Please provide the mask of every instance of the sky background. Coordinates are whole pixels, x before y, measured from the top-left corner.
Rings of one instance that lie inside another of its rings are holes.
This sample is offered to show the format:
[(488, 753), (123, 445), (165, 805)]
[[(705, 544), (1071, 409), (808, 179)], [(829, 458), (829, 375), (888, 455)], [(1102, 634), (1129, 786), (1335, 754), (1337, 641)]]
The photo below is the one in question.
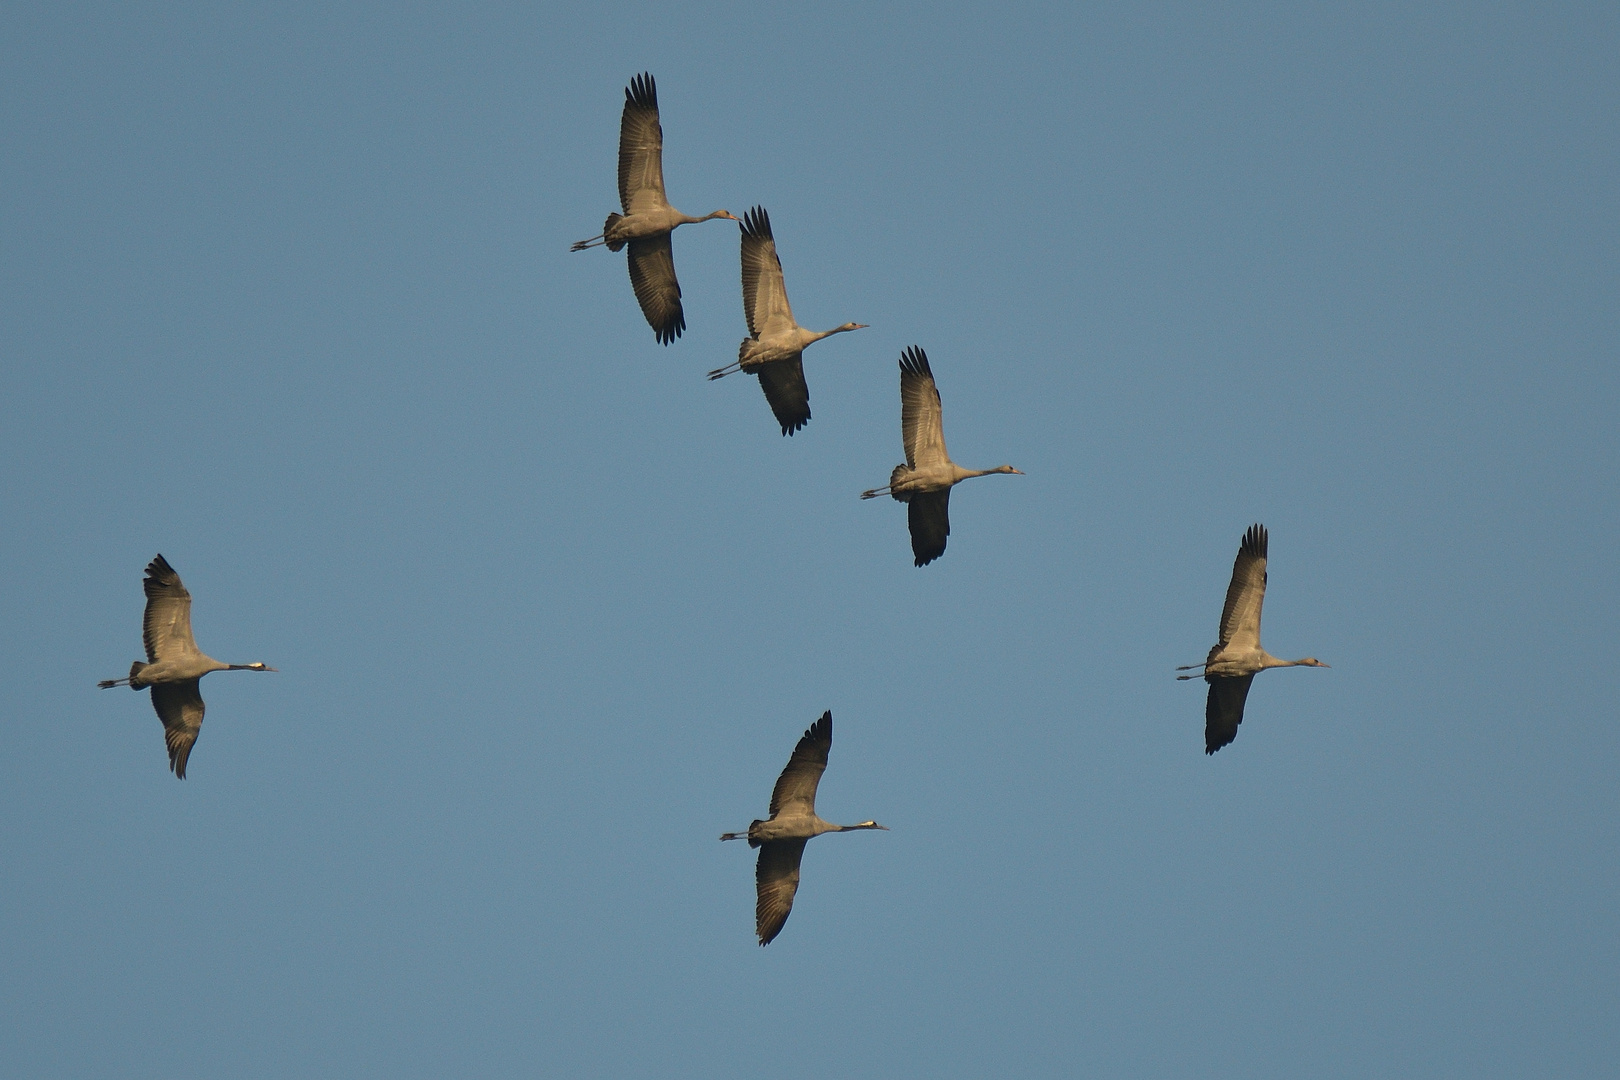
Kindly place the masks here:
[[(1620, 754), (1614, 671), (1620, 612), (1620, 10), (1612, 4), (816, 6), (779, 15), (757, 5), (9, 4), (0, 9), (0, 549), (10, 575), (0, 629), (9, 692), (0, 758), (0, 1054), (25, 1077), (1541, 1077), (1602, 1076), (1620, 1068)], [(612, 211), (622, 86), (642, 69), (658, 78), (670, 200), (689, 214), (769, 208), (797, 317), (808, 327), (871, 323), (810, 349), (811, 425), (783, 439), (751, 377), (705, 382), (743, 338), (736, 225), (710, 221), (674, 235), (689, 329), (661, 348), (635, 306), (621, 254), (568, 252)], [(171, 777), (148, 696), (95, 689), (140, 655), (141, 569), (159, 551), (184, 575), (205, 651), (281, 671), (207, 678), (208, 716), (183, 784)], [(791, 920), (768, 950), (753, 943), (753, 854), (715, 838), (759, 816), (801, 730), (831, 708), (837, 735), (818, 810), (893, 828), (814, 842)], [(856, 499), (900, 461), (896, 357), (913, 343), (930, 354), (956, 460), (1024, 469), (959, 487), (946, 556), (914, 570), (901, 506)], [(1203, 686), (1171, 678), (1208, 651), (1240, 535), (1255, 520), (1272, 531), (1266, 647), (1334, 665), (1259, 678), (1235, 744), (1203, 755)]]

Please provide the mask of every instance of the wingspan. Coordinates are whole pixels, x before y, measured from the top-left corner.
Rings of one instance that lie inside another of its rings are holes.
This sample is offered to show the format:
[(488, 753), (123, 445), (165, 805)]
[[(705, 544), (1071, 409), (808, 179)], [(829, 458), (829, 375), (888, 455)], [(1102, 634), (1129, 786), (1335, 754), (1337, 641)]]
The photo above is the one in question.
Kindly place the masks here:
[(950, 529), (948, 516), (949, 488), (940, 491), (913, 493), (908, 499), (908, 523), (914, 555), (914, 566), (922, 567), (944, 554)]
[(1226, 597), (1220, 627), (1220, 647), (1259, 648), (1261, 615), (1267, 581), (1266, 568), (1267, 564), (1268, 532), (1262, 525), (1254, 524), (1247, 530), (1234, 565), (1232, 577)]
[(786, 292), (782, 269), (775, 245), (768, 214), (763, 207), (756, 206), (744, 215), (740, 228), (742, 236), (741, 248), (742, 291), (746, 318), (750, 333), (756, 340), (792, 329), (796, 324)]
[(156, 683), (151, 686), (152, 704), (164, 727), (171, 769), (179, 779), (185, 779), (187, 759), (199, 734), (206, 706), (200, 696), (199, 679), (170, 683)]
[(926, 355), (920, 347), (912, 346), (903, 353), (900, 362), (901, 375), (902, 435), (908, 465), (913, 468), (944, 463), (949, 461), (942, 432), (942, 410), (941, 403)]
[(685, 327), (680, 288), (674, 268), (670, 233), (629, 241), (628, 268), (634, 291), (645, 317), (661, 343), (667, 345), (680, 336)]
[(755, 369), (762, 389), (784, 435), (790, 435), (804, 427), (811, 418), (808, 389), (804, 374), (801, 353), (786, 359), (769, 363)]
[(1206, 754), (1211, 755), (1234, 740), (1242, 720), (1247, 695), (1254, 676), (1250, 674), (1236, 677), (1208, 677), (1209, 686), (1206, 704)]
[(633, 78), (626, 90), (626, 103), (622, 114), (618, 175), (621, 203), (627, 216), (667, 206), (662, 169), (662, 137), (655, 83), (650, 74), (644, 73)]
[(800, 866), (807, 839), (796, 839), (770, 842), (761, 845), (756, 866), (756, 932), (761, 946), (768, 944), (779, 934), (789, 916), (800, 879)]
[(159, 553), (147, 567), (143, 587), (147, 598), (143, 626), (143, 641), (149, 662), (197, 651), (190, 624), (192, 599), (178, 575)]
[(814, 814), (816, 794), (820, 779), (827, 765), (832, 738), (832, 718), (828, 710), (804, 733), (774, 787), (770, 805), (770, 815), (773, 819), (786, 811), (788, 815)]

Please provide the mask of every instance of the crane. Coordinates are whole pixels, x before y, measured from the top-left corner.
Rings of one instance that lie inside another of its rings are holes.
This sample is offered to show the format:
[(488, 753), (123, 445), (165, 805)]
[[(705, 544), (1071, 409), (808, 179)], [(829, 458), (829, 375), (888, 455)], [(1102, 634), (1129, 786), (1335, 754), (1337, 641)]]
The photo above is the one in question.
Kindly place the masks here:
[(915, 566), (922, 567), (939, 557), (945, 550), (949, 533), (948, 505), (951, 488), (964, 479), (999, 473), (1022, 475), (1021, 471), (1007, 464), (985, 470), (966, 470), (950, 460), (943, 437), (941, 402), (926, 354), (920, 347), (910, 346), (899, 359), (901, 376), (902, 436), (907, 462), (894, 468), (889, 485), (861, 493), (862, 500), (876, 498), (886, 494), (908, 505), (908, 520)]
[(773, 788), (769, 820), (754, 820), (746, 831), (722, 834), (721, 840), (747, 839), (749, 846), (760, 850), (756, 867), (756, 932), (761, 946), (767, 945), (779, 934), (790, 913), (800, 878), (800, 864), (807, 840), (823, 833), (888, 829), (872, 820), (852, 825), (839, 825), (822, 820), (815, 811), (815, 798), (821, 776), (825, 770), (832, 741), (832, 716), (828, 710), (805, 732)]
[[(1295, 666), (1330, 667), (1312, 657), (1285, 661), (1266, 652), (1260, 645), (1261, 614), (1267, 582), (1268, 531), (1256, 522), (1246, 531), (1236, 558), (1221, 617), (1219, 643), (1211, 648), (1205, 663), (1178, 667), (1177, 671), (1203, 670), (1202, 678), (1209, 684), (1206, 706), (1206, 755), (1212, 755), (1235, 739), (1251, 683), (1256, 673), (1269, 668)], [(1198, 679), (1200, 675), (1177, 675), (1178, 680)]]
[(702, 217), (691, 217), (671, 207), (666, 198), (662, 166), (662, 137), (655, 82), (648, 72), (634, 77), (625, 91), (626, 99), (621, 121), (618, 175), (619, 192), (624, 214), (610, 213), (601, 235), (571, 245), (572, 252), (603, 245), (615, 253), (628, 245), (628, 267), (633, 289), (646, 318), (660, 343), (668, 345), (686, 328), (680, 290), (673, 263), (671, 233), (677, 226), (720, 218), (739, 220), (723, 208)]
[(143, 586), (146, 597), (143, 637), (148, 662), (134, 661), (127, 678), (100, 681), (97, 685), (104, 689), (126, 684), (136, 691), (150, 687), (153, 707), (164, 726), (171, 770), (180, 780), (185, 778), (188, 757), (200, 731), (205, 709), (199, 690), (199, 679), (210, 672), (227, 670), (276, 671), (261, 662), (226, 664), (205, 655), (197, 648), (190, 625), (191, 597), (179, 576), (160, 553), (146, 567)]
[(827, 331), (811, 331), (797, 325), (789, 302), (768, 214), (763, 207), (754, 206), (740, 223), (742, 296), (750, 337), (741, 341), (737, 363), (709, 372), (711, 381), (737, 371), (755, 373), (784, 436), (792, 435), (811, 419), (802, 360), (803, 350), (810, 344), (833, 335), (867, 327), (851, 321)]

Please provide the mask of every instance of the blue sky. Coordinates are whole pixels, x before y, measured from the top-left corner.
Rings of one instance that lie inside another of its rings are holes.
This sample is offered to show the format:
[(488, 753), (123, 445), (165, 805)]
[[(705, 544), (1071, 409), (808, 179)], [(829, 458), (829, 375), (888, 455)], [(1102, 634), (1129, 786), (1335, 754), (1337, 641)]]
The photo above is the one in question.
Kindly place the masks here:
[[(704, 3), (560, 12), (537, 5), (8, 5), (0, 19), (0, 549), (13, 576), (0, 625), (11, 689), (0, 768), (0, 1044), (17, 1075), (37, 1077), (371, 1077), (1594, 1076), (1620, 1064), (1620, 744), (1611, 671), (1618, 630), (1620, 19), (1612, 5), (1164, 5), (761, 9)], [(711, 221), (674, 236), (689, 329), (663, 349), (637, 311), (620, 254), (567, 252), (611, 211), (621, 88), (642, 69), (658, 78), (670, 199), (688, 213), (769, 208), (799, 321), (872, 325), (809, 350), (813, 422), (784, 440), (751, 379), (703, 380), (744, 337), (734, 224)], [(161, 550), (191, 587), (202, 648), (280, 675), (214, 675), (188, 781), (174, 781), (146, 698), (94, 688), (139, 656), (140, 567)], [(893, 828), (812, 843), (793, 917), (768, 950), (753, 944), (752, 855), (715, 837), (760, 815), (796, 737), (825, 708), (837, 723), (821, 813)], [(957, 489), (948, 554), (914, 570), (900, 506), (856, 499), (900, 461), (896, 357), (914, 343), (931, 356), (957, 461), (1024, 469)], [(1266, 646), (1334, 665), (1258, 678), (1238, 741), (1206, 759), (1200, 687), (1170, 678), (1209, 649), (1237, 542), (1252, 520), (1272, 530)]]

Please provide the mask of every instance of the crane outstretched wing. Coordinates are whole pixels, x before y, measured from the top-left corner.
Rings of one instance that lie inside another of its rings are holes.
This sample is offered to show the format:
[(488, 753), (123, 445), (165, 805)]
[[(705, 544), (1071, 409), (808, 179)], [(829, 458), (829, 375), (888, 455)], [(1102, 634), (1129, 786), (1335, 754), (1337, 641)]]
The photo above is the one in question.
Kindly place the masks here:
[(948, 515), (950, 488), (945, 490), (912, 494), (908, 501), (908, 523), (914, 556), (914, 566), (923, 566), (944, 554), (950, 529)]
[(756, 866), (756, 932), (761, 946), (766, 945), (778, 935), (789, 916), (800, 878), (800, 866), (807, 839), (794, 839), (769, 842), (761, 845)]
[(796, 324), (786, 292), (781, 264), (777, 253), (768, 213), (763, 207), (755, 206), (745, 214), (740, 224), (742, 289), (746, 320), (750, 333), (756, 340), (792, 329)]
[(148, 662), (156, 662), (160, 659), (197, 652), (190, 624), (192, 599), (178, 575), (159, 553), (146, 568), (143, 586), (147, 600), (143, 624), (143, 640)]
[(187, 760), (199, 733), (206, 707), (200, 695), (199, 679), (170, 683), (156, 683), (151, 686), (152, 704), (164, 727), (171, 769), (179, 779), (185, 779)]
[(803, 370), (802, 352), (789, 358), (768, 363), (756, 369), (761, 387), (784, 435), (790, 435), (804, 427), (811, 418), (808, 389)]
[(1266, 568), (1267, 564), (1268, 532), (1262, 525), (1254, 524), (1246, 532), (1236, 559), (1223, 610), (1220, 627), (1220, 647), (1259, 648), (1261, 616), (1267, 581)]
[(831, 711), (827, 711), (804, 733), (774, 787), (770, 805), (770, 817), (775, 818), (785, 812), (787, 816), (814, 815), (816, 794), (820, 779), (827, 765), (832, 738)]
[(655, 83), (650, 74), (644, 73), (633, 78), (626, 90), (626, 103), (622, 114), (618, 174), (621, 203), (627, 216), (667, 206), (662, 169), (662, 137)]
[(899, 363), (901, 372), (902, 434), (907, 463), (912, 469), (949, 462), (942, 432), (942, 410), (940, 398), (926, 355), (920, 347), (912, 346), (903, 353)]
[(674, 268), (670, 233), (629, 241), (628, 265), (631, 282), (640, 307), (660, 343), (667, 345), (680, 336), (685, 327), (680, 288)]
[(1250, 674), (1236, 677), (1208, 677), (1209, 686), (1206, 704), (1206, 754), (1211, 755), (1234, 740), (1242, 720), (1247, 695), (1254, 676)]

